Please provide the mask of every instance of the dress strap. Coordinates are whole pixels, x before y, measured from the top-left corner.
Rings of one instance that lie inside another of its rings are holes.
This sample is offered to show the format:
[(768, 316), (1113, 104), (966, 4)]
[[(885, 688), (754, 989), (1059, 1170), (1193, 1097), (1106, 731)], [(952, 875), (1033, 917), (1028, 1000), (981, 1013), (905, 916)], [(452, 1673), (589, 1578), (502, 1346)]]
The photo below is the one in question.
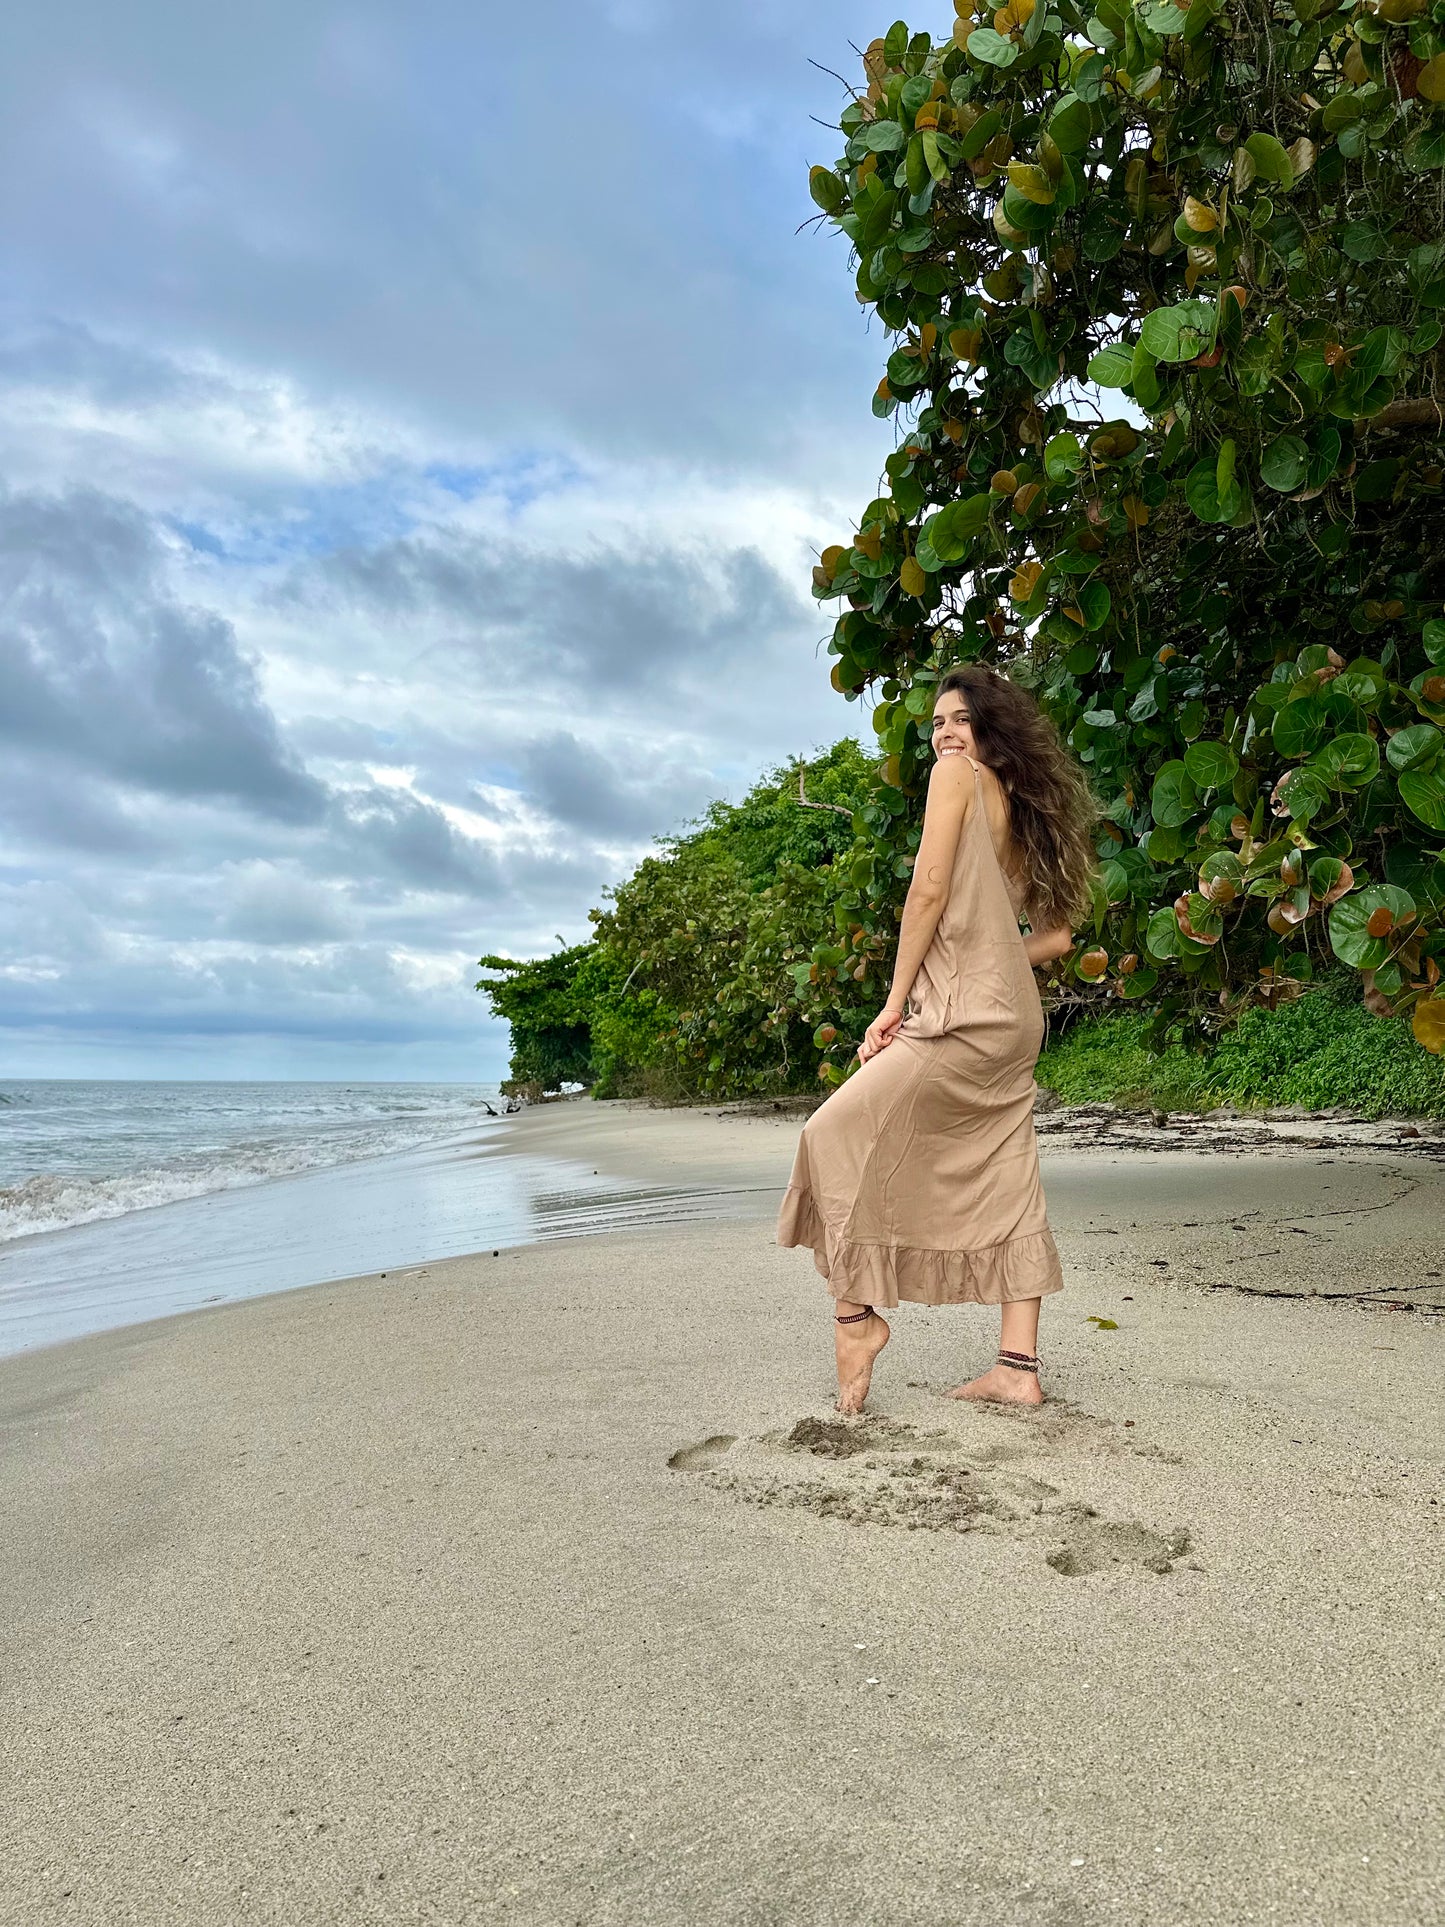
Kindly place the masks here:
[(983, 799), (980, 764), (973, 758), (967, 757), (973, 771), (974, 779), (974, 792), (975, 800), (978, 806), (978, 812), (987, 822), (987, 815)]
[(982, 824), (983, 833), (995, 866), (1008, 890), (1008, 879), (995, 844), (982, 789), (982, 779), (981, 766), (973, 757), (967, 757), (974, 771), (974, 790), (977, 807), (976, 813)]

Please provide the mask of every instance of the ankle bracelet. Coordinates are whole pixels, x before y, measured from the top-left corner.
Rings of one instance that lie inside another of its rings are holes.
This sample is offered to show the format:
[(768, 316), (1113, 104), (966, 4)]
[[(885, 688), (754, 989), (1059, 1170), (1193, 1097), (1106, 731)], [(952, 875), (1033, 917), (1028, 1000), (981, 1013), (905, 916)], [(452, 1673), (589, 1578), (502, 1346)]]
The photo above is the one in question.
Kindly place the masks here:
[(1024, 1354), (1000, 1349), (998, 1356), (998, 1364), (1017, 1371), (1037, 1374), (1039, 1370), (1039, 1361), (1036, 1355)]

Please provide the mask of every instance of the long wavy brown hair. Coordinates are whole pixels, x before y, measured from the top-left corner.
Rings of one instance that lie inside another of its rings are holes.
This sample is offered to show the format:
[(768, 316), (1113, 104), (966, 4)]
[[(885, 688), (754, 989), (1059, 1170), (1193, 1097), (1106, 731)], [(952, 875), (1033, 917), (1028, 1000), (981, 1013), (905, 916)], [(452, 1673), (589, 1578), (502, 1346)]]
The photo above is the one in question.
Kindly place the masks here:
[(946, 673), (937, 684), (937, 696), (959, 691), (966, 701), (978, 757), (996, 773), (1009, 799), (1012, 838), (1025, 888), (1026, 915), (1035, 931), (1077, 925), (1091, 904), (1091, 879), (1097, 866), (1092, 834), (1099, 812), (1080, 767), (1069, 754), (1057, 730), (1027, 691), (982, 665), (967, 665)]

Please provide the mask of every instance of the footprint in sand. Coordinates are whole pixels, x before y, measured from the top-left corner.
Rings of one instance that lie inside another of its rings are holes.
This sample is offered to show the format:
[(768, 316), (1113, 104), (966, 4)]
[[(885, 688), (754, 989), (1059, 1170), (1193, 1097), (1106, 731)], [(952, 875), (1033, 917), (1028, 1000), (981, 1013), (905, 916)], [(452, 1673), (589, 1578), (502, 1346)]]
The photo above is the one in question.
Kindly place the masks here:
[(716, 1464), (737, 1441), (735, 1435), (713, 1435), (693, 1445), (678, 1449), (667, 1460), (668, 1468), (677, 1471), (697, 1471), (709, 1468)]
[(1166, 1575), (1191, 1544), (1187, 1528), (1158, 1532), (1134, 1520), (1112, 1520), (1067, 1497), (1059, 1487), (1010, 1464), (1019, 1458), (1139, 1450), (1108, 1438), (1110, 1423), (1067, 1409), (1048, 1415), (1024, 1414), (1028, 1440), (993, 1439), (971, 1450), (949, 1429), (926, 1431), (873, 1414), (857, 1420), (803, 1417), (788, 1430), (745, 1440), (721, 1434), (678, 1449), (667, 1461), (672, 1470), (700, 1475), (705, 1484), (751, 1505), (792, 1507), (841, 1523), (960, 1533), (986, 1531), (1051, 1542), (1045, 1562), (1062, 1576), (1079, 1577), (1127, 1565)]
[(1083, 1507), (1061, 1546), (1046, 1555), (1046, 1563), (1055, 1571), (1067, 1577), (1084, 1576), (1121, 1565), (1134, 1565), (1157, 1574), (1168, 1574), (1191, 1547), (1191, 1536), (1187, 1528), (1179, 1527), (1163, 1535), (1132, 1521), (1110, 1521)]

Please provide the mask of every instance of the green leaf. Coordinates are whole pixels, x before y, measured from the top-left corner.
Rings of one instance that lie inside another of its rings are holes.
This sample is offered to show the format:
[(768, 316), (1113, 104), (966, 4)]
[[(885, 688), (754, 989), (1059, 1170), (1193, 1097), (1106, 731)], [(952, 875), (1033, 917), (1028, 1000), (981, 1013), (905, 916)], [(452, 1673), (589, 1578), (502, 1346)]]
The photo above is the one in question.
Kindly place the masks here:
[(1198, 891), (1187, 892), (1185, 915), (1190, 928), (1200, 942), (1208, 944), (1217, 941), (1223, 932), (1223, 908)]
[(1330, 800), (1329, 791), (1322, 777), (1308, 768), (1297, 768), (1287, 773), (1277, 786), (1277, 798), (1288, 811), (1292, 821), (1301, 825), (1307, 823), (1327, 806)]
[(1130, 384), (1133, 372), (1134, 350), (1125, 344), (1111, 344), (1092, 357), (1087, 368), (1088, 379), (1101, 387), (1122, 388)]
[(1088, 57), (1074, 72), (1072, 77), (1074, 90), (1081, 100), (1092, 102), (1099, 100), (1108, 87), (1110, 64), (1100, 53)]
[(1375, 708), (1389, 685), (1382, 665), (1367, 658), (1357, 658), (1335, 680), (1331, 687), (1333, 694), (1342, 695), (1358, 707), (1368, 710)]
[(1037, 201), (1019, 193), (1010, 181), (1000, 205), (1004, 211), (1004, 221), (1026, 235), (1036, 235), (1054, 224), (1055, 208), (1040, 208)]
[(1289, 702), (1276, 714), (1271, 733), (1275, 748), (1284, 757), (1292, 759), (1304, 756), (1316, 747), (1323, 732), (1324, 722), (1323, 706), (1317, 696), (1305, 696)]
[(1049, 135), (1065, 154), (1081, 154), (1087, 147), (1092, 127), (1092, 118), (1089, 105), (1074, 94), (1065, 94), (1050, 114), (1047, 130)]
[(890, 118), (881, 118), (868, 124), (861, 136), (869, 150), (878, 154), (894, 153), (902, 150), (905, 144), (906, 136), (903, 128), (897, 120)]
[(1148, 997), (1157, 987), (1160, 973), (1150, 965), (1141, 964), (1138, 968), (1120, 980), (1119, 995), (1125, 999), (1135, 1000)]
[(1111, 598), (1109, 588), (1101, 581), (1088, 581), (1081, 585), (1077, 597), (1078, 605), (1084, 615), (1087, 629), (1091, 631), (1098, 630), (1108, 618), (1111, 608)]
[(1437, 618), (1425, 623), (1422, 632), (1422, 642), (1426, 655), (1433, 664), (1445, 667), (1445, 621)]
[(1212, 348), (1217, 318), (1213, 304), (1196, 301), (1188, 301), (1174, 306), (1155, 309), (1145, 316), (1140, 332), (1140, 345), (1157, 361), (1175, 363), (1193, 359)]
[(1432, 721), (1445, 725), (1445, 703), (1425, 696), (1425, 684), (1440, 681), (1439, 671), (1431, 670), (1419, 673), (1409, 684), (1409, 690), (1418, 711)]
[(1196, 814), (1199, 804), (1194, 784), (1184, 761), (1176, 760), (1165, 763), (1155, 776), (1151, 792), (1151, 814), (1155, 823), (1167, 828), (1181, 826)]
[(1354, 491), (1357, 503), (1372, 504), (1386, 499), (1392, 494), (1402, 466), (1398, 459), (1388, 458), (1365, 464), (1354, 477)]
[(1284, 434), (1272, 441), (1264, 451), (1260, 465), (1261, 479), (1270, 487), (1282, 493), (1291, 493), (1304, 484), (1308, 468), (1310, 452), (1304, 441), (1296, 435)]
[(847, 187), (834, 171), (822, 166), (815, 166), (809, 172), (809, 192), (816, 204), (829, 214), (836, 213), (848, 198)]
[(1409, 287), (1412, 295), (1423, 307), (1445, 307), (1445, 240), (1435, 240), (1416, 247), (1406, 256)]
[(1256, 178), (1271, 182), (1287, 189), (1294, 184), (1294, 170), (1287, 151), (1275, 137), (1266, 133), (1258, 132), (1249, 136), (1244, 143), (1245, 150), (1255, 165)]
[(1244, 875), (1243, 865), (1239, 857), (1231, 851), (1216, 851), (1206, 858), (1201, 866), (1200, 873), (1201, 883), (1215, 883), (1223, 878), (1238, 886), (1242, 884)]
[(1175, 826), (1156, 826), (1147, 831), (1140, 842), (1151, 865), (1169, 865), (1178, 860), (1183, 853), (1185, 838), (1182, 830)]
[(900, 476), (893, 481), (891, 492), (900, 514), (905, 521), (910, 521), (920, 513), (928, 498), (922, 482), (915, 476)]
[(1220, 522), (1223, 518), (1217, 484), (1217, 461), (1204, 457), (1196, 463), (1185, 480), (1184, 491), (1186, 502), (1196, 516), (1202, 521), (1209, 523)]
[(1339, 246), (1348, 257), (1362, 264), (1377, 260), (1389, 252), (1389, 240), (1375, 224), (1366, 220), (1347, 222), (1340, 232)]
[(1408, 769), (1398, 776), (1398, 787), (1401, 798), (1416, 817), (1435, 832), (1445, 832), (1445, 777), (1436, 765), (1423, 769)]
[(1118, 861), (1106, 861), (1101, 865), (1099, 873), (1108, 903), (1118, 903), (1126, 901), (1130, 898), (1130, 884), (1128, 871)]
[(1332, 948), (1341, 961), (1357, 969), (1374, 969), (1384, 962), (1399, 939), (1396, 929), (1378, 938), (1370, 937), (1367, 927), (1370, 918), (1381, 908), (1389, 910), (1396, 921), (1414, 914), (1414, 900), (1406, 890), (1384, 883), (1353, 892), (1340, 899), (1330, 911), (1328, 928)]
[(1163, 961), (1171, 961), (1180, 956), (1183, 938), (1171, 908), (1162, 908), (1153, 912), (1148, 923), (1145, 940), (1145, 946), (1150, 955)]
[(963, 158), (968, 161), (977, 158), (1003, 126), (1003, 116), (1001, 110), (995, 107), (987, 109), (959, 139), (958, 145)]
[(1345, 873), (1345, 866), (1341, 858), (1331, 856), (1316, 858), (1309, 866), (1309, 885), (1311, 896), (1318, 901), (1322, 901), (1336, 889)]
[(1428, 771), (1438, 763), (1445, 745), (1445, 733), (1433, 723), (1423, 722), (1398, 730), (1388, 740), (1386, 752), (1389, 763), (1397, 771), (1417, 770)]
[(973, 541), (986, 524), (992, 500), (990, 494), (982, 493), (953, 503), (938, 511), (925, 522), (920, 533), (920, 545), (925, 542), (942, 564), (961, 562)]
[(1395, 326), (1383, 325), (1370, 330), (1356, 352), (1353, 369), (1355, 377), (1368, 376), (1371, 381), (1378, 375), (1390, 376), (1398, 372), (1408, 348), (1408, 338), (1403, 330)]
[(1238, 769), (1238, 757), (1232, 748), (1222, 742), (1206, 740), (1192, 743), (1185, 753), (1183, 767), (1196, 787), (1201, 790), (1217, 789), (1232, 781)]
[(1077, 437), (1071, 433), (1065, 432), (1052, 438), (1044, 450), (1044, 461), (1046, 473), (1051, 481), (1060, 482), (1072, 477), (1083, 466), (1083, 453)]
[(1372, 781), (1380, 767), (1380, 751), (1374, 739), (1366, 734), (1357, 732), (1345, 732), (1336, 735), (1311, 755), (1307, 767), (1321, 777), (1331, 788), (1357, 789)]
[(967, 46), (969, 56), (1000, 68), (1010, 68), (1019, 59), (1021, 50), (1016, 42), (991, 28), (978, 26), (970, 33)]
[(1173, 0), (1151, 0), (1142, 9), (1144, 23), (1152, 33), (1165, 37), (1183, 33), (1189, 21), (1190, 13), (1173, 4)]
[(1432, 171), (1445, 166), (1445, 124), (1432, 120), (1417, 128), (1405, 141), (1400, 151), (1401, 162), (1408, 169), (1418, 172)]

